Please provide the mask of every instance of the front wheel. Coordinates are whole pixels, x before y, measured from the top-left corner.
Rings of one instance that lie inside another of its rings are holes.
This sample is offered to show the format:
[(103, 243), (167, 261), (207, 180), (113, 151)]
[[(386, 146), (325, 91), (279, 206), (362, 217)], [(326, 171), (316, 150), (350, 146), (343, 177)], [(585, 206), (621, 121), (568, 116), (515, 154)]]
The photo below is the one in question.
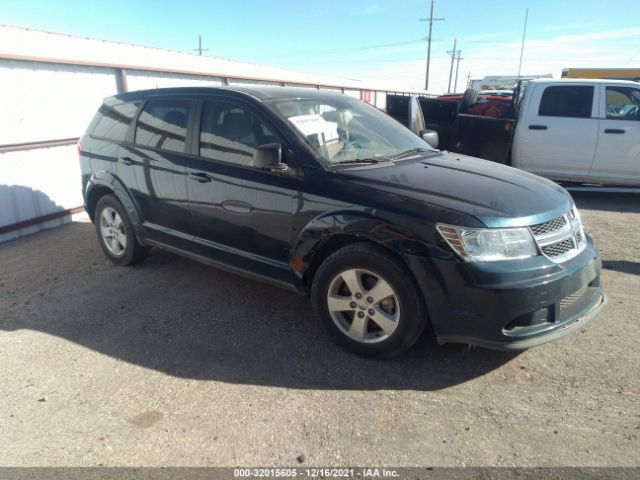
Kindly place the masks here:
[(398, 355), (409, 349), (417, 340), (427, 324), (424, 302), (412, 276), (405, 265), (382, 248), (369, 243), (357, 243), (340, 249), (325, 260), (316, 273), (312, 287), (312, 302), (322, 324), (337, 344), (348, 350), (358, 354), (376, 357), (390, 357)]
[(97, 202), (95, 214), (95, 224), (97, 236), (103, 251), (112, 262), (118, 265), (128, 265), (140, 262), (148, 255), (149, 249), (138, 242), (135, 236), (132, 224), (125, 210), (114, 195), (105, 195)]

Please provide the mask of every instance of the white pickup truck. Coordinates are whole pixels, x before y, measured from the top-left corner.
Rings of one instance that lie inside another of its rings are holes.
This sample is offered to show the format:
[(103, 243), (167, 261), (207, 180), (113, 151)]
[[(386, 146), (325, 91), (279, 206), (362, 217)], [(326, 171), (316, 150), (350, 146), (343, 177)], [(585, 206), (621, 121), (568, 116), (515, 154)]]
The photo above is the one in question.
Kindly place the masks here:
[(640, 186), (640, 83), (630, 81), (573, 79), (569, 80), (538, 79), (529, 82), (519, 100), (517, 90), (512, 104), (504, 106), (502, 114), (494, 117), (465, 113), (469, 105), (462, 105), (451, 126), (451, 117), (440, 119), (429, 113), (438, 111), (437, 106), (443, 99), (420, 99), (426, 130), (434, 130), (440, 134), (440, 144), (454, 151), (507, 164), (561, 182), (615, 186)]

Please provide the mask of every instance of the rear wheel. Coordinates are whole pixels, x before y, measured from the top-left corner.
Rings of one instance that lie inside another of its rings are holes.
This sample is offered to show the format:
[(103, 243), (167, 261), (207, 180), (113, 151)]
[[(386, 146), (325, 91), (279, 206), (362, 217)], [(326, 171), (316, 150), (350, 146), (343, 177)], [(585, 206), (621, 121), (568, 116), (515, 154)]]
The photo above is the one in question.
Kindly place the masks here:
[(389, 357), (401, 354), (410, 348), (417, 340), (427, 324), (424, 302), (412, 276), (404, 264), (380, 247), (366, 243), (357, 243), (340, 249), (325, 260), (314, 277), (312, 292), (314, 308), (322, 323), (336, 343), (348, 350), (358, 354), (377, 357)]
[(131, 221), (120, 203), (114, 195), (105, 195), (97, 202), (95, 216), (95, 226), (98, 239), (103, 250), (109, 259), (117, 265), (128, 265), (140, 262), (148, 255), (149, 248), (142, 245), (136, 239)]

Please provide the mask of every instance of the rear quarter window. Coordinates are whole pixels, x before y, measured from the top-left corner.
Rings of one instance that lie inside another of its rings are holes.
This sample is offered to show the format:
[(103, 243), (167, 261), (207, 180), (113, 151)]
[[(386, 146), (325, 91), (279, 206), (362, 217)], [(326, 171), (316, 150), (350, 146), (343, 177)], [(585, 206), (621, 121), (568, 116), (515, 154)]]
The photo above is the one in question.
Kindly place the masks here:
[(100, 139), (104, 139), (116, 142), (120, 142), (124, 141), (130, 125), (138, 110), (138, 104), (130, 102), (125, 103), (111, 104), (107, 100), (100, 108), (96, 116), (95, 126), (91, 133), (91, 137)]

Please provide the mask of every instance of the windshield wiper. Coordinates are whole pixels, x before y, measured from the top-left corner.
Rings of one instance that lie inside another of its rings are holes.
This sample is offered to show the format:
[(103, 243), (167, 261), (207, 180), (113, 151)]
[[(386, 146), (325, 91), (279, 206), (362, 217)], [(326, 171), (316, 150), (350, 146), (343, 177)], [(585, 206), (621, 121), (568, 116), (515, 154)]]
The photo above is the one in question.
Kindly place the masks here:
[(426, 152), (430, 152), (435, 153), (436, 151), (427, 148), (421, 147), (416, 147), (418, 148), (414, 148), (406, 150), (390, 158), (390, 160), (399, 160), (412, 154)]
[(338, 165), (359, 164), (374, 164), (381, 163), (384, 161), (388, 163), (389, 159), (376, 158), (370, 157), (372, 158), (363, 158), (347, 160), (335, 162), (332, 162), (332, 165)]

